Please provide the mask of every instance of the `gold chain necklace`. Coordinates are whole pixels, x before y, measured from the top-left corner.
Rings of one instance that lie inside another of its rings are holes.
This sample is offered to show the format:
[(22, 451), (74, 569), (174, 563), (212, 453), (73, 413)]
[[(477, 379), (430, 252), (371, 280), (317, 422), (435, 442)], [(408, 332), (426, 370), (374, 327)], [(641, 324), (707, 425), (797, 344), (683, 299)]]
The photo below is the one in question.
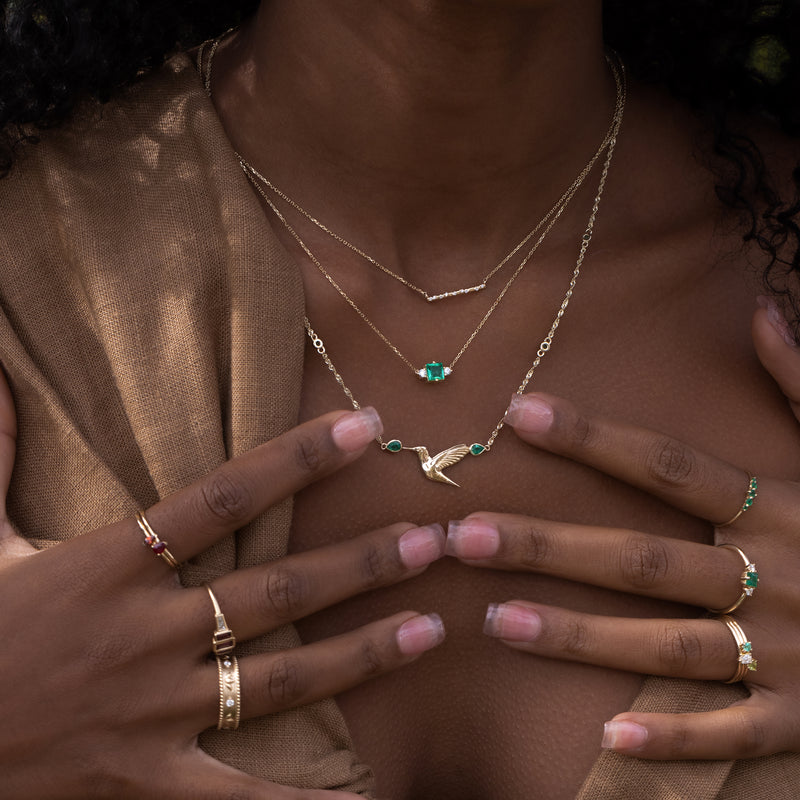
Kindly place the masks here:
[[(594, 226), (622, 121), (621, 113), (617, 125), (609, 142), (608, 151), (598, 185), (598, 190), (594, 200), (585, 231), (582, 236), (578, 257), (566, 292), (547, 334), (540, 344), (535, 358), (516, 391), (517, 396), (523, 394), (539, 365), (551, 348), (555, 334), (564, 315), (574, 291), (587, 250), (592, 239)], [(405, 446), (400, 439), (392, 438), (387, 441), (380, 434), (376, 439), (383, 451), (395, 453), (405, 450), (417, 452), (422, 471), (425, 477), (432, 481), (458, 486), (451, 478), (444, 474), (444, 470), (459, 462), (468, 454), (478, 456), (490, 451), (504, 424), (505, 412), (484, 444), (476, 442), (468, 446), (463, 443), (449, 447), (432, 456), (424, 445)], [(335, 366), (327, 352), (323, 341), (313, 329), (308, 318), (304, 316), (304, 326), (314, 348), (321, 357), (355, 410), (359, 410), (361, 406)], [(624, 67), (620, 63), (623, 85), (624, 81)]]

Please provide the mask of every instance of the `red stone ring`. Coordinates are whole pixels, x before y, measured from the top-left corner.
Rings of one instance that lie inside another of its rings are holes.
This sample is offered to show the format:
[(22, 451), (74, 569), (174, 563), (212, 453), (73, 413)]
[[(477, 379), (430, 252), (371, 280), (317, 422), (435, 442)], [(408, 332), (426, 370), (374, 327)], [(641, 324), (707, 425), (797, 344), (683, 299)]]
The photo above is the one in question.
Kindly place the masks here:
[(136, 520), (140, 528), (144, 535), (144, 543), (158, 556), (164, 560), (172, 567), (178, 569), (178, 562), (166, 547), (168, 543), (160, 540), (141, 511), (136, 511)]

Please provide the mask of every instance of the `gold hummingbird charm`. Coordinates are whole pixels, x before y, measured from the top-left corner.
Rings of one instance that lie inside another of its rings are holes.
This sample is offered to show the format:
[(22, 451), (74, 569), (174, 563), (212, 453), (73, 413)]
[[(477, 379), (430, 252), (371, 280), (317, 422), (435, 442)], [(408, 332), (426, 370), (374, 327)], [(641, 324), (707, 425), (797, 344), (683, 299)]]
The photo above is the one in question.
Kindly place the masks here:
[(443, 470), (459, 462), (468, 454), (477, 456), (489, 450), (488, 446), (476, 442), (470, 446), (463, 444), (452, 446), (431, 457), (426, 447), (422, 446), (406, 447), (397, 439), (393, 439), (388, 442), (380, 441), (381, 449), (394, 453), (404, 450), (409, 450), (417, 453), (424, 476), (431, 481), (440, 482), (459, 487), (457, 483), (444, 474)]

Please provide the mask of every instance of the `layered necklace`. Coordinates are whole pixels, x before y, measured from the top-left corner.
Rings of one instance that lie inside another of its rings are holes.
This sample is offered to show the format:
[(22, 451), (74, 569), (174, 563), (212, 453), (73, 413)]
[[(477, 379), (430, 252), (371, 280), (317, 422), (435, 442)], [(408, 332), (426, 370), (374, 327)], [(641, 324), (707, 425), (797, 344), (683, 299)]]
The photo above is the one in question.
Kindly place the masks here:
[[(608, 59), (616, 84), (616, 104), (611, 124), (600, 146), (584, 168), (555, 204), (540, 221), (478, 284), (437, 294), (430, 293), (414, 285), (333, 231), (308, 212), (237, 154), (242, 170), (270, 208), (321, 274), (382, 341), (419, 377), (436, 383), (451, 375), (455, 365), (476, 337), (529, 261), (604, 152), (605, 156), (596, 193), (580, 243), (578, 254), (566, 291), (547, 334), (538, 347), (535, 357), (515, 393), (523, 394), (540, 363), (550, 350), (556, 332), (572, 297), (586, 253), (591, 242), (602, 196), (622, 123), (626, 98), (626, 83), (624, 65), (617, 59)], [(417, 368), (364, 313), (339, 285), (305, 243), (278, 208), (269, 192), (292, 207), (320, 229), (392, 278), (398, 281), (430, 302), (482, 291), (490, 279), (504, 267), (537, 233), (541, 232), (465, 343), (447, 366), (437, 361), (430, 361), (422, 368)], [(458, 486), (444, 471), (460, 461), (467, 455), (479, 456), (489, 452), (504, 425), (505, 411), (485, 442), (454, 445), (432, 455), (424, 445), (405, 445), (400, 438), (375, 437), (383, 452), (393, 453), (409, 450), (417, 454), (423, 475), (433, 481)], [(313, 346), (355, 410), (360, 410), (361, 406), (327, 352), (324, 342), (314, 330), (308, 318), (304, 317), (305, 330)], [(207, 93), (211, 94), (211, 66), (220, 38), (212, 42), (207, 60), (204, 65), (204, 44), (198, 52), (198, 64)]]

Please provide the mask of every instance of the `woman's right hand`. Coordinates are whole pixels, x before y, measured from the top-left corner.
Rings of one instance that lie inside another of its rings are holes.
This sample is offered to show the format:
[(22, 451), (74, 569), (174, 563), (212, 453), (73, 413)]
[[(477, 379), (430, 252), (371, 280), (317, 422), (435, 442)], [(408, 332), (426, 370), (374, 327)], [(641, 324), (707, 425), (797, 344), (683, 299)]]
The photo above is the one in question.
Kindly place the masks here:
[[(218, 663), (211, 655), (214, 611), (205, 587), (182, 589), (174, 570), (148, 547), (133, 517), (38, 552), (14, 532), (4, 510), (14, 459), (16, 431), (14, 407), (6, 382), (0, 377), (0, 705), (0, 794), (9, 800), (73, 798), (157, 798), (309, 800), (356, 798), (350, 793), (288, 788), (245, 774), (210, 757), (197, 746), (197, 735), (219, 721)], [(373, 411), (335, 412), (300, 426), (230, 462), (146, 511), (147, 519), (178, 561), (189, 559), (238, 529), (276, 502), (358, 457), (379, 431), (380, 422)], [(415, 576), (444, 553), (444, 534), (438, 526), (419, 528), (403, 522), (349, 541), (228, 574), (214, 581), (213, 590), (238, 641), (249, 639), (362, 591)], [(408, 663), (443, 639), (440, 619), (405, 611), (341, 636), (295, 649), (240, 658), (242, 719), (264, 715), (328, 697), (370, 678)]]

